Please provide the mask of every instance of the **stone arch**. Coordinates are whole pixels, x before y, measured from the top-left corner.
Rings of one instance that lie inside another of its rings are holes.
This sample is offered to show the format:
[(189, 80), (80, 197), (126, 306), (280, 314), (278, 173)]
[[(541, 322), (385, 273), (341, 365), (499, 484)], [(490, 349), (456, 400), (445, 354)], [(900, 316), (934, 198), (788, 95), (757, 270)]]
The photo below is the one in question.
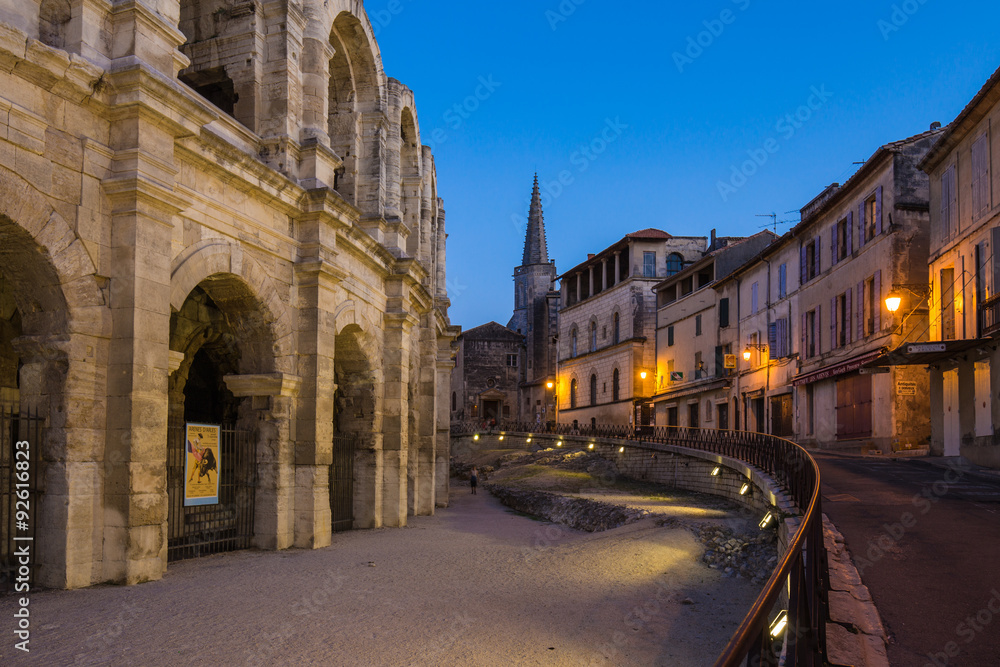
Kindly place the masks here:
[[(0, 167), (0, 348), (0, 362), (7, 368), (5, 386), (1, 391), (0, 408), (31, 408), (46, 417), (37, 470), (43, 493), (35, 520), (38, 524), (39, 584), (72, 588), (93, 584), (94, 538), (103, 518), (91, 511), (101, 503), (99, 494), (89, 494), (85, 489), (100, 489), (99, 472), (93, 464), (104, 456), (104, 397), (106, 390), (95, 361), (106, 353), (109, 331), (103, 330), (107, 319), (93, 312), (106, 308), (93, 263), (81, 240), (36, 187), (6, 168)], [(76, 489), (70, 503), (68, 488)]]
[(413, 257), (422, 257), (424, 253), (422, 249), (426, 244), (424, 237), (427, 232), (422, 224), (422, 198), (423, 192), (422, 159), (419, 134), (412, 108), (408, 106), (401, 111), (399, 124), (400, 140), (400, 175), (401, 211), (403, 220), (410, 232), (407, 242), (407, 254)]
[[(289, 308), (282, 300), (272, 279), (258, 262), (244, 252), (242, 247), (229, 241), (209, 239), (190, 246), (177, 256), (172, 263), (170, 302), (173, 313), (180, 311), (188, 297), (196, 287), (208, 281), (210, 294), (225, 310), (228, 302), (232, 302), (232, 308), (257, 313), (253, 322), (246, 323), (258, 332), (254, 344), (263, 346), (268, 338), (273, 347), (270, 351), (275, 365), (274, 371), (293, 373), (292, 358), (294, 354), (294, 332), (291, 325)], [(259, 357), (266, 358), (265, 350), (259, 350)], [(171, 349), (182, 352), (172, 344)], [(265, 330), (271, 331), (267, 336)]]
[(598, 389), (598, 377), (596, 369), (592, 369), (589, 376), (590, 380), (589, 385), (589, 405), (593, 407), (598, 405), (598, 398), (599, 394)]
[(579, 389), (579, 383), (575, 373), (570, 377), (569, 398), (570, 409), (575, 409), (578, 407)]

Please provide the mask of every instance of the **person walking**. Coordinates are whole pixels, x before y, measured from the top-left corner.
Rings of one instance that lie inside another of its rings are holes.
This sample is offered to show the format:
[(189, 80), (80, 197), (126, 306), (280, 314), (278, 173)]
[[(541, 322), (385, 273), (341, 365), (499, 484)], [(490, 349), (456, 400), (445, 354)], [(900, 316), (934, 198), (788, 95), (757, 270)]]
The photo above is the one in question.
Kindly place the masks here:
[(476, 468), (474, 465), (472, 469), (471, 468), (470, 479), (471, 493), (476, 496), (477, 493), (478, 477), (478, 473)]

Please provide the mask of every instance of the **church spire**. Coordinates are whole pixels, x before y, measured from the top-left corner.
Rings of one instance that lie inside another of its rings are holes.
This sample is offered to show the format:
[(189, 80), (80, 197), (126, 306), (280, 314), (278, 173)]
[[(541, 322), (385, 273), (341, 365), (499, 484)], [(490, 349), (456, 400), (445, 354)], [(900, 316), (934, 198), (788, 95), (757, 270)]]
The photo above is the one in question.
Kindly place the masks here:
[(537, 173), (535, 175), (522, 262), (522, 266), (545, 264), (549, 263), (540, 192)]

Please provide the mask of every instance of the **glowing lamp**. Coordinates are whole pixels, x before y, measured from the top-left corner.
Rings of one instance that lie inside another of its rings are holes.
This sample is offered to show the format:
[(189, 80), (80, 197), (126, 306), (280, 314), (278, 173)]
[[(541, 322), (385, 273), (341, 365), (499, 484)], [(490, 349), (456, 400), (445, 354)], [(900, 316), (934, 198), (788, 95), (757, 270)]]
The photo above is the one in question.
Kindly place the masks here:
[(623, 446), (619, 448), (619, 453), (624, 453), (625, 451), (625, 447)]
[(546, 383), (546, 385), (549, 390), (553, 389), (555, 385), (554, 386), (554, 382), (550, 381)]
[(745, 496), (750, 490), (750, 486), (749, 483), (744, 483), (741, 488), (739, 492), (741, 496)]
[(751, 354), (751, 350), (749, 347), (744, 350), (743, 355), (744, 360), (748, 362), (750, 361), (752, 353)]
[(473, 439), (475, 440), (473, 441), (478, 441), (480, 438), (479, 434), (475, 434)]
[(783, 633), (787, 626), (788, 620), (788, 614), (787, 610), (782, 610), (772, 623), (770, 627), (770, 636), (773, 638), (777, 638)]
[(898, 292), (892, 291), (886, 299), (885, 302), (887, 310), (891, 313), (894, 313), (898, 311), (900, 307), (902, 298)]
[(640, 378), (644, 380), (647, 378), (648, 373), (645, 371), (641, 371), (640, 374)]
[(721, 471), (721, 467), (716, 466), (712, 471), (710, 476), (717, 477), (720, 475)]
[(769, 511), (762, 520), (759, 525), (762, 530), (767, 528), (771, 524), (774, 519), (774, 514)]

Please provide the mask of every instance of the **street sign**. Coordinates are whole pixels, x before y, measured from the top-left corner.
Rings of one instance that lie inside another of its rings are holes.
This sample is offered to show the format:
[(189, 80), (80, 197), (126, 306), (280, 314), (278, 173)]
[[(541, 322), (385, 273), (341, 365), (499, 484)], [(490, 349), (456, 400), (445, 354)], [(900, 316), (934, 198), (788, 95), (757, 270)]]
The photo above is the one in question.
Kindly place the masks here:
[(908, 345), (907, 350), (909, 354), (936, 353), (942, 353), (947, 351), (947, 345), (944, 343), (936, 343), (932, 344), (914, 344)]
[(684, 372), (670, 372), (670, 378), (671, 382), (682, 382), (684, 378)]
[(917, 383), (910, 381), (897, 381), (897, 394), (900, 396), (917, 396)]
[(867, 375), (886, 374), (890, 373), (890, 368), (886, 367), (877, 367), (873, 368), (861, 368), (858, 373), (862, 375)]

